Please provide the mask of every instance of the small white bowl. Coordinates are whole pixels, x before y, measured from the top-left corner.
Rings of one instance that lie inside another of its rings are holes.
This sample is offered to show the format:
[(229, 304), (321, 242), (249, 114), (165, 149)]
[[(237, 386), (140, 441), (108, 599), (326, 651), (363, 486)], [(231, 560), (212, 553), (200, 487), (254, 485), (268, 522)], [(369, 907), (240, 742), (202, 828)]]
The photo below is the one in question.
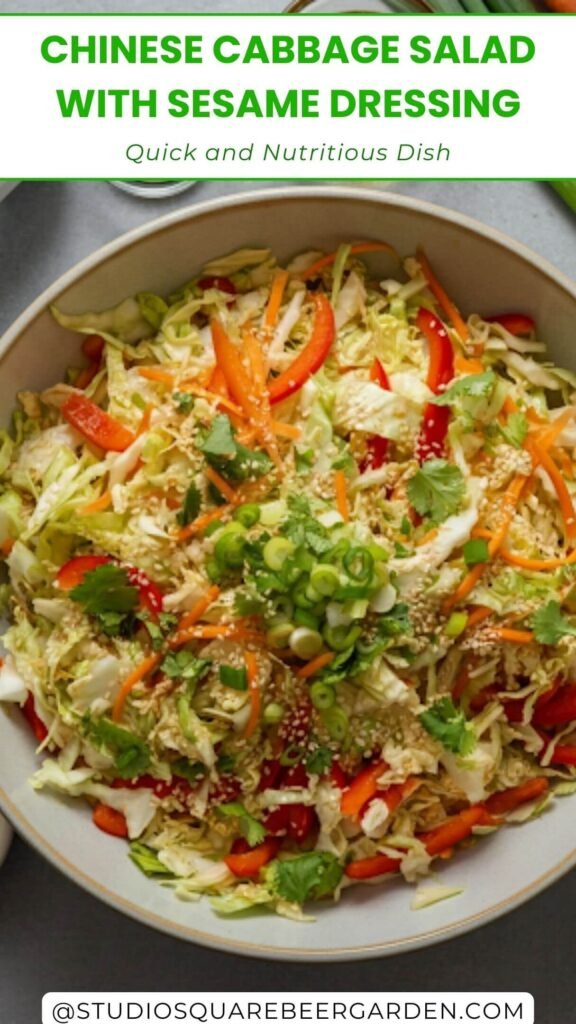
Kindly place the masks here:
[[(305, 187), (277, 189), (199, 204), (142, 227), (108, 245), (72, 269), (29, 307), (0, 342), (0, 406), (7, 420), (18, 389), (43, 387), (60, 379), (68, 363), (78, 358), (79, 338), (56, 325), (47, 309), (52, 301), (70, 313), (103, 308), (143, 289), (165, 294), (189, 278), (208, 260), (243, 246), (269, 245), (281, 260), (307, 248), (333, 249), (340, 240), (385, 239), (406, 255), (423, 245), (446, 287), (465, 312), (523, 311), (535, 317), (553, 359), (575, 370), (576, 285), (535, 254), (496, 231), (460, 215), (410, 198), (353, 187)], [(0, 711), (0, 748), (2, 752), (0, 806), (25, 838), (72, 879), (115, 908), (147, 924), (196, 943), (247, 955), (294, 960), (347, 960), (406, 951), (461, 934), (520, 905), (565, 873), (576, 862), (574, 797), (555, 801), (551, 810), (527, 825), (506, 827), (437, 869), (444, 883), (464, 888), (464, 894), (416, 913), (409, 909), (414, 890), (402, 882), (353, 888), (336, 906), (328, 902), (313, 908), (317, 921), (303, 925), (266, 913), (230, 918), (216, 917), (207, 902), (179, 902), (170, 891), (146, 879), (129, 861), (125, 844), (92, 828), (88, 807), (31, 790), (28, 780), (36, 766), (33, 741), (17, 708)], [(397, 268), (389, 257), (370, 257), (374, 272), (387, 277)]]

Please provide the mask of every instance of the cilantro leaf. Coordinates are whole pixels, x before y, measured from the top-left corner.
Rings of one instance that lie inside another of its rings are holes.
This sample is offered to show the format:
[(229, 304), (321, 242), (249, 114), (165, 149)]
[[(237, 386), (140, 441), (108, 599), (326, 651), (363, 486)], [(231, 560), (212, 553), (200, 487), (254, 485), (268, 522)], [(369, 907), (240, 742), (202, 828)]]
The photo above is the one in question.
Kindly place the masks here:
[(497, 429), (507, 442), (517, 448), (521, 448), (528, 432), (528, 422), (525, 416), (519, 412), (513, 412), (508, 417), (505, 424), (497, 424)]
[(201, 451), (207, 456), (226, 457), (233, 457), (236, 453), (236, 446), (229, 417), (225, 415), (217, 415), (214, 419), (207, 434), (198, 446)]
[(334, 754), (327, 746), (319, 746), (316, 750), (312, 751), (308, 756), (306, 760), (306, 771), (310, 774), (324, 775), (330, 769)]
[(163, 660), (160, 666), (165, 675), (172, 679), (180, 680), (186, 683), (190, 698), (193, 694), (195, 686), (207, 673), (212, 664), (211, 660), (198, 657), (186, 650), (181, 650), (177, 652), (169, 652)]
[(137, 736), (106, 718), (94, 719), (86, 716), (84, 723), (87, 735), (98, 747), (104, 747), (115, 760), (115, 767), (119, 777), (125, 779), (135, 778), (145, 773), (150, 765), (151, 758), (148, 746)]
[(303, 903), (310, 898), (318, 899), (334, 891), (340, 882), (343, 872), (342, 866), (334, 854), (325, 851), (307, 853), (283, 860), (275, 860), (266, 870), (266, 883), (275, 895), (289, 902)]
[(415, 510), (422, 516), (427, 516), (433, 523), (440, 523), (458, 510), (465, 493), (465, 484), (463, 475), (458, 467), (443, 459), (431, 459), (426, 461), (408, 482), (407, 487), (408, 498)]
[(158, 876), (171, 876), (172, 872), (161, 863), (155, 851), (143, 844), (135, 841), (130, 844), (130, 850), (129, 857), (144, 874), (149, 877)]
[(537, 611), (532, 618), (532, 625), (536, 640), (540, 643), (548, 645), (555, 645), (563, 636), (576, 635), (576, 628), (562, 613), (560, 604), (556, 601), (552, 600)]
[(489, 559), (489, 549), (487, 541), (481, 538), (475, 538), (464, 543), (463, 552), (465, 562), (468, 567), (472, 567), (479, 564), (486, 563)]
[(450, 697), (442, 697), (429, 708), (420, 714), (420, 722), (429, 734), (441, 743), (448, 750), (461, 756), (465, 756), (471, 753), (476, 744), (476, 738), (473, 730), (462, 711), (458, 710)]
[(248, 687), (246, 668), (235, 668), (229, 665), (221, 665), (219, 669), (219, 677), (222, 684), (238, 691), (245, 691)]
[(173, 399), (178, 411), (184, 414), (189, 414), (194, 406), (195, 400), (193, 395), (189, 393), (176, 391), (173, 395)]
[(482, 373), (467, 375), (453, 383), (447, 390), (431, 399), (432, 403), (439, 406), (451, 406), (460, 398), (467, 397), (476, 398), (485, 397), (491, 393), (496, 382), (496, 376), (491, 370)]
[(198, 445), (199, 450), (203, 453), (210, 464), (227, 478), (238, 481), (261, 476), (270, 471), (273, 463), (265, 452), (251, 449), (235, 441), (234, 432), (229, 417), (223, 414), (215, 417), (208, 432)]
[(125, 616), (135, 610), (139, 603), (139, 589), (131, 584), (125, 569), (112, 563), (105, 563), (86, 573), (81, 583), (69, 592), (69, 598), (82, 605), (85, 612), (100, 618), (104, 630), (119, 631)]
[(266, 835), (266, 830), (262, 823), (251, 815), (239, 801), (221, 805), (217, 809), (219, 814), (229, 817), (234, 817), (239, 819), (239, 826), (242, 834), (251, 847), (259, 845), (264, 839)]
[(193, 482), (187, 490), (181, 510), (177, 514), (176, 518), (179, 525), (183, 527), (188, 525), (198, 516), (201, 504), (201, 497), (200, 492)]

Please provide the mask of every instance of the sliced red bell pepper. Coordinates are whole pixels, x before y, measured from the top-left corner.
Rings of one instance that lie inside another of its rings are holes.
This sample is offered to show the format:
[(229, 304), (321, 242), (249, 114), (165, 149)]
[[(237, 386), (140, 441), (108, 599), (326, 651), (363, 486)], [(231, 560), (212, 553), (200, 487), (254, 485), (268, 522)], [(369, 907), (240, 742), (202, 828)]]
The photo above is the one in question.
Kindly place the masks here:
[(544, 795), (549, 790), (549, 782), (544, 776), (530, 780), (525, 783), (491, 795), (486, 801), (485, 806), (489, 814), (497, 816), (507, 813), (526, 803)]
[(279, 781), (283, 770), (279, 759), (264, 761), (261, 766), (260, 779), (257, 792), (261, 792), (267, 789), (273, 789), (278, 787), (276, 785)]
[(446, 406), (437, 406), (430, 403), (425, 406), (422, 427), (416, 445), (416, 457), (420, 464), (431, 458), (442, 458), (446, 451), (446, 440), (450, 416), (450, 409)]
[(100, 336), (96, 334), (92, 334), (85, 337), (81, 347), (83, 353), (89, 361), (99, 363), (102, 357), (104, 351), (105, 343), (104, 339)]
[(419, 330), (424, 334), (429, 346), (429, 365), (426, 381), (427, 385), (435, 394), (439, 394), (440, 389), (451, 381), (454, 375), (454, 350), (447, 331), (442, 322), (435, 314), (424, 308), (420, 308), (417, 315), (416, 323)]
[(36, 712), (33, 694), (29, 693), (24, 704), (21, 709), (29, 725), (33, 732), (38, 744), (42, 744), (48, 735), (48, 730), (45, 724)]
[(508, 331), (515, 336), (529, 334), (535, 327), (535, 321), (527, 315), (522, 313), (504, 313), (484, 318), (488, 323), (498, 323)]
[(248, 878), (256, 876), (267, 863), (275, 857), (279, 845), (277, 839), (269, 838), (254, 848), (249, 847), (245, 840), (239, 839), (233, 844), (232, 851), (224, 860), (229, 869), (238, 878)]
[(288, 837), (300, 843), (306, 840), (315, 828), (317, 821), (316, 813), (312, 807), (304, 804), (292, 804), (289, 810)]
[(546, 729), (566, 725), (576, 720), (576, 683), (571, 683), (562, 687), (558, 693), (544, 705), (536, 708), (532, 720), (533, 725)]
[(128, 829), (125, 817), (122, 813), (99, 802), (94, 809), (92, 819), (95, 825), (102, 831), (110, 835), (120, 838), (128, 838)]
[(350, 862), (345, 868), (345, 873), (347, 877), (358, 880), (366, 880), (386, 874), (394, 873), (400, 870), (401, 859), (390, 857), (384, 854), (377, 854), (370, 857)]
[[(427, 339), (429, 346), (429, 365), (426, 384), (437, 395), (454, 377), (454, 354), (453, 347), (445, 327), (437, 316), (422, 307), (417, 314), (417, 326)], [(451, 410), (446, 406), (438, 406), (429, 402), (424, 409), (422, 425), (416, 445), (416, 456), (420, 464), (430, 458), (441, 458), (445, 453), (445, 445)]]
[(357, 817), (366, 803), (375, 796), (378, 791), (378, 779), (386, 770), (388, 766), (384, 761), (379, 761), (368, 766), (359, 772), (342, 795), (340, 806), (343, 815), (350, 817)]
[(57, 576), (57, 586), (64, 591), (72, 590), (82, 583), (86, 574), (93, 571), (100, 566), (111, 562), (113, 560), (109, 556), (88, 555), (74, 557), (64, 564), (60, 569)]
[[(111, 563), (118, 564), (111, 556), (86, 555), (73, 558), (63, 565), (60, 569), (57, 576), (57, 586), (64, 591), (69, 591), (80, 585), (88, 573), (93, 571), (102, 565)], [(131, 585), (138, 589), (142, 606), (154, 616), (163, 610), (163, 595), (159, 587), (146, 574), (136, 567), (120, 565), (125, 571)]]
[(211, 289), (215, 289), (235, 296), (237, 292), (235, 285), (228, 277), (220, 276), (206, 276), (199, 279), (197, 283), (199, 288), (205, 291)]
[(290, 805), (285, 804), (278, 806), (269, 812), (264, 818), (263, 823), (268, 834), (275, 837), (287, 835), (290, 821)]
[(337, 761), (333, 761), (329, 773), (329, 777), (332, 783), (339, 789), (344, 790), (348, 784), (348, 776)]
[(61, 408), (62, 415), (74, 428), (93, 444), (107, 451), (125, 451), (136, 439), (136, 435), (83, 395), (72, 393), (65, 401)]
[(326, 295), (321, 292), (314, 292), (311, 297), (315, 305), (315, 317), (311, 336), (308, 342), (288, 368), (272, 381), (269, 386), (269, 397), (271, 405), (281, 401), (300, 390), (306, 381), (319, 370), (327, 358), (335, 338), (335, 322), (332, 307)]
[(480, 823), (487, 813), (484, 804), (478, 804), (466, 809), (436, 828), (416, 836), (425, 846), (430, 856), (436, 856), (450, 849), (470, 835), (474, 826)]
[[(361, 472), (380, 468), (387, 460), (389, 445), (389, 439), (376, 435), (368, 438), (366, 444), (366, 455), (362, 461), (361, 466)], [(370, 379), (379, 384), (382, 389), (387, 391), (391, 390), (388, 376), (381, 362), (376, 358), (373, 362), (370, 372)]]
[(556, 765), (576, 766), (576, 744), (563, 744), (561, 745), (557, 745), (552, 755), (550, 763)]

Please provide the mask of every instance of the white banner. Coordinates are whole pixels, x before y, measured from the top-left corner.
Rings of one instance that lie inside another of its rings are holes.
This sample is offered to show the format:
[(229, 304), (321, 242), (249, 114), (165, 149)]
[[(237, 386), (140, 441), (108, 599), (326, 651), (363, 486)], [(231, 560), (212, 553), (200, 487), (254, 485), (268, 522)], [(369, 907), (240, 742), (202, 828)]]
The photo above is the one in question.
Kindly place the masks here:
[(410, 1022), (464, 1022), (534, 1024), (534, 998), (528, 993), (343, 993), (335, 996), (324, 993), (308, 993), (296, 996), (292, 993), (229, 993), (222, 995), (207, 993), (76, 993), (49, 993), (42, 999), (42, 1024), (63, 1024), (76, 1021), (95, 1022), (160, 1022), (193, 1021), (197, 1024), (267, 1024), (274, 1021), (289, 1024), (327, 1022), (331, 1024), (406, 1024)]
[(87, 15), (3, 15), (0, 19), (0, 178), (364, 178), (569, 178), (576, 175), (573, 110), (576, 16), (426, 16), (148, 15)]

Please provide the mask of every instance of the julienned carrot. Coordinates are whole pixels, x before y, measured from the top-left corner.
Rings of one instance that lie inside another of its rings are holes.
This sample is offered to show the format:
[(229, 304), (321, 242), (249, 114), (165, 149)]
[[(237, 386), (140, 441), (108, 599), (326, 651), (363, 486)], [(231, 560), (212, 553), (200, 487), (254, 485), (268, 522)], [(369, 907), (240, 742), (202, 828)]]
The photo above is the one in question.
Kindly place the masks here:
[[(302, 272), (299, 276), (301, 280), (306, 281), (316, 276), (320, 272), (333, 264), (337, 256), (337, 251), (336, 251), (319, 258)], [(396, 255), (396, 252), (393, 247), (386, 243), (380, 242), (365, 242), (354, 244), (350, 246), (350, 255), (356, 255), (368, 252), (381, 251), (386, 251)]]
[(148, 380), (165, 384), (167, 386), (173, 387), (175, 382), (174, 374), (159, 367), (140, 367), (138, 371), (140, 377)]
[(505, 627), (498, 627), (494, 629), (494, 631), (502, 641), (525, 645), (532, 643), (534, 639), (533, 631), (517, 630)]
[(282, 301), (288, 278), (288, 271), (278, 268), (275, 272), (263, 321), (264, 328), (270, 329), (274, 328), (277, 322)]
[(480, 526), (478, 527), (474, 527), (470, 534), (474, 538), (479, 538), (486, 539), (490, 541), (493, 539), (494, 533), (493, 531)]
[(544, 777), (538, 777), (518, 786), (494, 794), (488, 798), (485, 805), (488, 812), (493, 815), (501, 815), (511, 812), (523, 804), (539, 798), (549, 790), (549, 781)]
[(191, 381), (184, 381), (181, 386), (180, 390), (215, 403), (217, 407), (233, 413), (237, 417), (243, 418), (244, 414), (240, 406), (233, 402), (224, 395), (210, 389), (205, 388)]
[(236, 493), (233, 487), (211, 466), (207, 466), (205, 469), (205, 476), (228, 502), (234, 503), (236, 499)]
[(238, 348), (231, 340), (221, 322), (217, 318), (211, 322), (211, 331), (216, 359), (224, 377), (229, 392), (234, 400), (241, 408), (250, 421), (258, 424), (259, 408), (257, 400), (254, 394), (252, 380)]
[(404, 782), (390, 786), (387, 790), (377, 793), (377, 797), (383, 800), (387, 807), (389, 812), (392, 813), (421, 786), (421, 780), (414, 778), (409, 778)]
[(468, 837), (471, 833), (473, 828), (485, 817), (486, 809), (482, 803), (466, 809), (436, 828), (426, 833), (421, 834), (417, 837), (424, 844), (429, 855), (436, 856), (451, 848)]
[(576, 563), (576, 549), (564, 556), (559, 556), (555, 558), (543, 559), (530, 558), (515, 554), (502, 547), (500, 554), (500, 558), (507, 563), (518, 567), (533, 571), (545, 571)]
[(342, 814), (348, 817), (356, 817), (368, 800), (375, 796), (379, 788), (377, 779), (387, 770), (388, 766), (385, 761), (380, 761), (375, 764), (369, 766), (361, 771), (353, 780), (347, 789), (343, 792), (340, 805)]
[(296, 676), (301, 679), (305, 679), (310, 677), (315, 674), (329, 664), (333, 660), (335, 656), (334, 652), (327, 651), (320, 654), (296, 671)]
[(292, 424), (286, 423), (272, 419), (270, 424), (272, 432), (279, 437), (296, 441), (300, 439), (302, 435), (301, 428), (298, 427)]
[(257, 657), (253, 651), (247, 650), (244, 653), (244, 658), (246, 669), (248, 686), (251, 704), (250, 711), (250, 715), (242, 736), (246, 739), (250, 738), (256, 729), (260, 719), (261, 703), (261, 695), (260, 688), (258, 684), (258, 670)]
[(537, 459), (548, 476), (555, 490), (564, 522), (566, 535), (569, 540), (574, 540), (576, 536), (576, 514), (570, 493), (562, 474), (547, 451), (535, 441), (532, 446)]
[(469, 613), (466, 627), (467, 629), (472, 628), (479, 624), (494, 613), (494, 610), (485, 606), (477, 606)]
[(457, 352), (454, 357), (454, 365), (455, 371), (459, 374), (478, 374), (484, 372), (484, 365), (481, 360), (475, 358), (469, 359)]
[(200, 532), (212, 523), (223, 517), (231, 510), (232, 506), (228, 504), (222, 505), (198, 517), (191, 523), (181, 529), (178, 533), (178, 540), (183, 541)]
[(148, 673), (154, 669), (159, 662), (161, 657), (161, 653), (155, 653), (145, 658), (127, 677), (122, 684), (114, 702), (112, 713), (112, 719), (116, 722), (120, 720), (122, 716), (126, 699), (132, 690)]
[(100, 497), (76, 510), (77, 515), (82, 516), (87, 516), (104, 511), (112, 504), (112, 496), (110, 491), (106, 490)]
[(334, 484), (337, 508), (344, 521), (348, 522), (350, 518), (350, 512), (347, 493), (346, 478), (343, 470), (336, 470), (334, 474)]
[(125, 817), (121, 812), (110, 807), (102, 803), (95, 805), (92, 816), (93, 823), (102, 831), (110, 835), (120, 838), (128, 838), (128, 829)]
[(576, 408), (569, 408), (554, 420), (553, 423), (546, 428), (541, 429), (536, 438), (538, 445), (546, 451), (552, 446), (568, 424), (576, 417)]
[(191, 609), (182, 616), (178, 624), (178, 631), (181, 632), (196, 624), (208, 608), (218, 597), (220, 593), (220, 588), (213, 584), (202, 597), (197, 600)]
[(436, 277), (428, 260), (423, 251), (419, 249), (417, 253), (417, 258), (428, 285), (438, 302), (440, 306), (452, 324), (462, 342), (467, 342), (469, 338), (469, 334), (468, 329), (456, 306), (449, 297), (445, 290)]
[(168, 647), (175, 649), (193, 640), (212, 640), (222, 638), (228, 638), (240, 640), (251, 640), (255, 642), (262, 642), (263, 636), (254, 630), (250, 630), (234, 623), (227, 625), (197, 625), (176, 633), (169, 642)]
[[(499, 551), (505, 540), (510, 523), (525, 486), (530, 478), (526, 476), (515, 476), (503, 496), (499, 525), (493, 533), (492, 539), (489, 543), (489, 555), (491, 559)], [(443, 611), (447, 611), (470, 594), (483, 574), (488, 563), (482, 563), (473, 567), (462, 580), (455, 592), (446, 599), (443, 604)]]
[(257, 401), (257, 412), (254, 417), (261, 439), (268, 454), (278, 469), (282, 469), (282, 461), (279, 455), (277, 444), (271, 425), (271, 412), (267, 382), (268, 371), (262, 348), (257, 337), (251, 329), (246, 328), (242, 335), (244, 347), (248, 355), (251, 371), (251, 376)]

